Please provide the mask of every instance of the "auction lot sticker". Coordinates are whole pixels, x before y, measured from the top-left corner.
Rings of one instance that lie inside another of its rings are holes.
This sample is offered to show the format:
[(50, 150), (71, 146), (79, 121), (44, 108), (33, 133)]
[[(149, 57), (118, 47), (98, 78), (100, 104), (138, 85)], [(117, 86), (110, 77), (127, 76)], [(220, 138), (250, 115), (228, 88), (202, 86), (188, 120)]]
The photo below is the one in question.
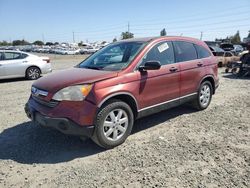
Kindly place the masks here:
[(166, 43), (164, 43), (159, 46), (158, 47), (159, 52), (161, 53), (169, 48), (168, 44)]

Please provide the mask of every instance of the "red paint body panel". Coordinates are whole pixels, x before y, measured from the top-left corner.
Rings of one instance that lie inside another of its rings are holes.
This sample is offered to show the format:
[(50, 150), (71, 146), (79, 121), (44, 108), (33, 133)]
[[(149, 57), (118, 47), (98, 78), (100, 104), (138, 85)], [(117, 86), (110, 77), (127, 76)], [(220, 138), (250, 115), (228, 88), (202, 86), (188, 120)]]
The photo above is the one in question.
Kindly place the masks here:
[[(210, 57), (202, 59), (165, 65), (158, 70), (151, 70), (142, 72), (137, 70), (138, 64), (144, 55), (156, 44), (162, 41), (185, 41), (200, 45), (210, 50), (204, 42), (198, 40), (185, 37), (162, 37), (149, 39), (148, 43), (134, 59), (127, 68), (119, 72), (104, 71), (88, 69), (74, 68), (57, 72), (42, 78), (36, 81), (33, 86), (49, 92), (48, 96), (42, 99), (46, 101), (50, 101), (54, 94), (61, 89), (70, 86), (88, 83), (93, 84), (93, 88), (85, 100), (80, 102), (66, 101), (59, 102), (57, 106), (52, 108), (39, 104), (30, 97), (29, 103), (34, 109), (44, 115), (51, 117), (58, 117), (67, 118), (75, 122), (81, 126), (93, 125), (96, 114), (100, 106), (107, 99), (112, 96), (121, 94), (131, 96), (135, 101), (137, 105), (137, 111), (147, 107), (155, 105), (171, 100), (176, 99), (189, 94), (197, 92), (197, 91), (202, 80), (208, 76), (214, 79), (216, 88), (218, 85), (218, 77), (216, 60), (212, 54), (212, 52)], [(176, 72), (171, 72), (170, 67), (178, 68)], [(201, 62), (202, 66), (198, 65)]]

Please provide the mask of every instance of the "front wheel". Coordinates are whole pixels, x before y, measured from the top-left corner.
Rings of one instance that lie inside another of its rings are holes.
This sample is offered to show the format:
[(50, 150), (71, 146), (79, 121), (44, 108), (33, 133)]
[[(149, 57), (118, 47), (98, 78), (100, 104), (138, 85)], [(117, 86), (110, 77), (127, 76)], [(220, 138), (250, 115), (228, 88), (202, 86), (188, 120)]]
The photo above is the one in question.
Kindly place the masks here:
[(118, 100), (110, 100), (99, 112), (96, 117), (95, 130), (92, 140), (102, 147), (109, 149), (117, 146), (123, 143), (130, 134), (133, 126), (134, 120), (134, 116), (132, 111), (129, 105), (122, 101)]
[(213, 90), (211, 83), (212, 82), (206, 81), (204, 81), (200, 86), (197, 97), (196, 98), (194, 102), (194, 104), (195, 108), (199, 110), (203, 110), (207, 108), (208, 107), (210, 103), (212, 98)]
[(26, 72), (26, 78), (30, 80), (35, 80), (39, 78), (41, 73), (40, 69), (36, 67), (29, 67)]

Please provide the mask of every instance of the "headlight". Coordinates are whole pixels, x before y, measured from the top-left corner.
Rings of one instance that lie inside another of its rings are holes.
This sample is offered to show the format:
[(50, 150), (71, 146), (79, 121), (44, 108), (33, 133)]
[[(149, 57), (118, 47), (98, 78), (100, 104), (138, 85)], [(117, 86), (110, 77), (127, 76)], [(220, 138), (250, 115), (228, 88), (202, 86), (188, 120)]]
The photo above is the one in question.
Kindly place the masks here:
[(93, 85), (78, 85), (76, 86), (71, 86), (64, 88), (60, 90), (55, 94), (54, 95), (52, 99), (54, 100), (61, 101), (65, 100), (70, 101), (80, 101), (84, 100), (87, 95), (88, 95), (91, 90)]

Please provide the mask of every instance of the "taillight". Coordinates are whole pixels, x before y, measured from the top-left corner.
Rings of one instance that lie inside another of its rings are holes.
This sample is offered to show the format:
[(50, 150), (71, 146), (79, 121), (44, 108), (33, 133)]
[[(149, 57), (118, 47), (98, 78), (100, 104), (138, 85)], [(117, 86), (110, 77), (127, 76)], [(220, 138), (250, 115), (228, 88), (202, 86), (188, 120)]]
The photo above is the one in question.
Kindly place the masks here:
[(47, 62), (45, 63), (50, 63), (50, 59), (44, 59), (42, 60)]

